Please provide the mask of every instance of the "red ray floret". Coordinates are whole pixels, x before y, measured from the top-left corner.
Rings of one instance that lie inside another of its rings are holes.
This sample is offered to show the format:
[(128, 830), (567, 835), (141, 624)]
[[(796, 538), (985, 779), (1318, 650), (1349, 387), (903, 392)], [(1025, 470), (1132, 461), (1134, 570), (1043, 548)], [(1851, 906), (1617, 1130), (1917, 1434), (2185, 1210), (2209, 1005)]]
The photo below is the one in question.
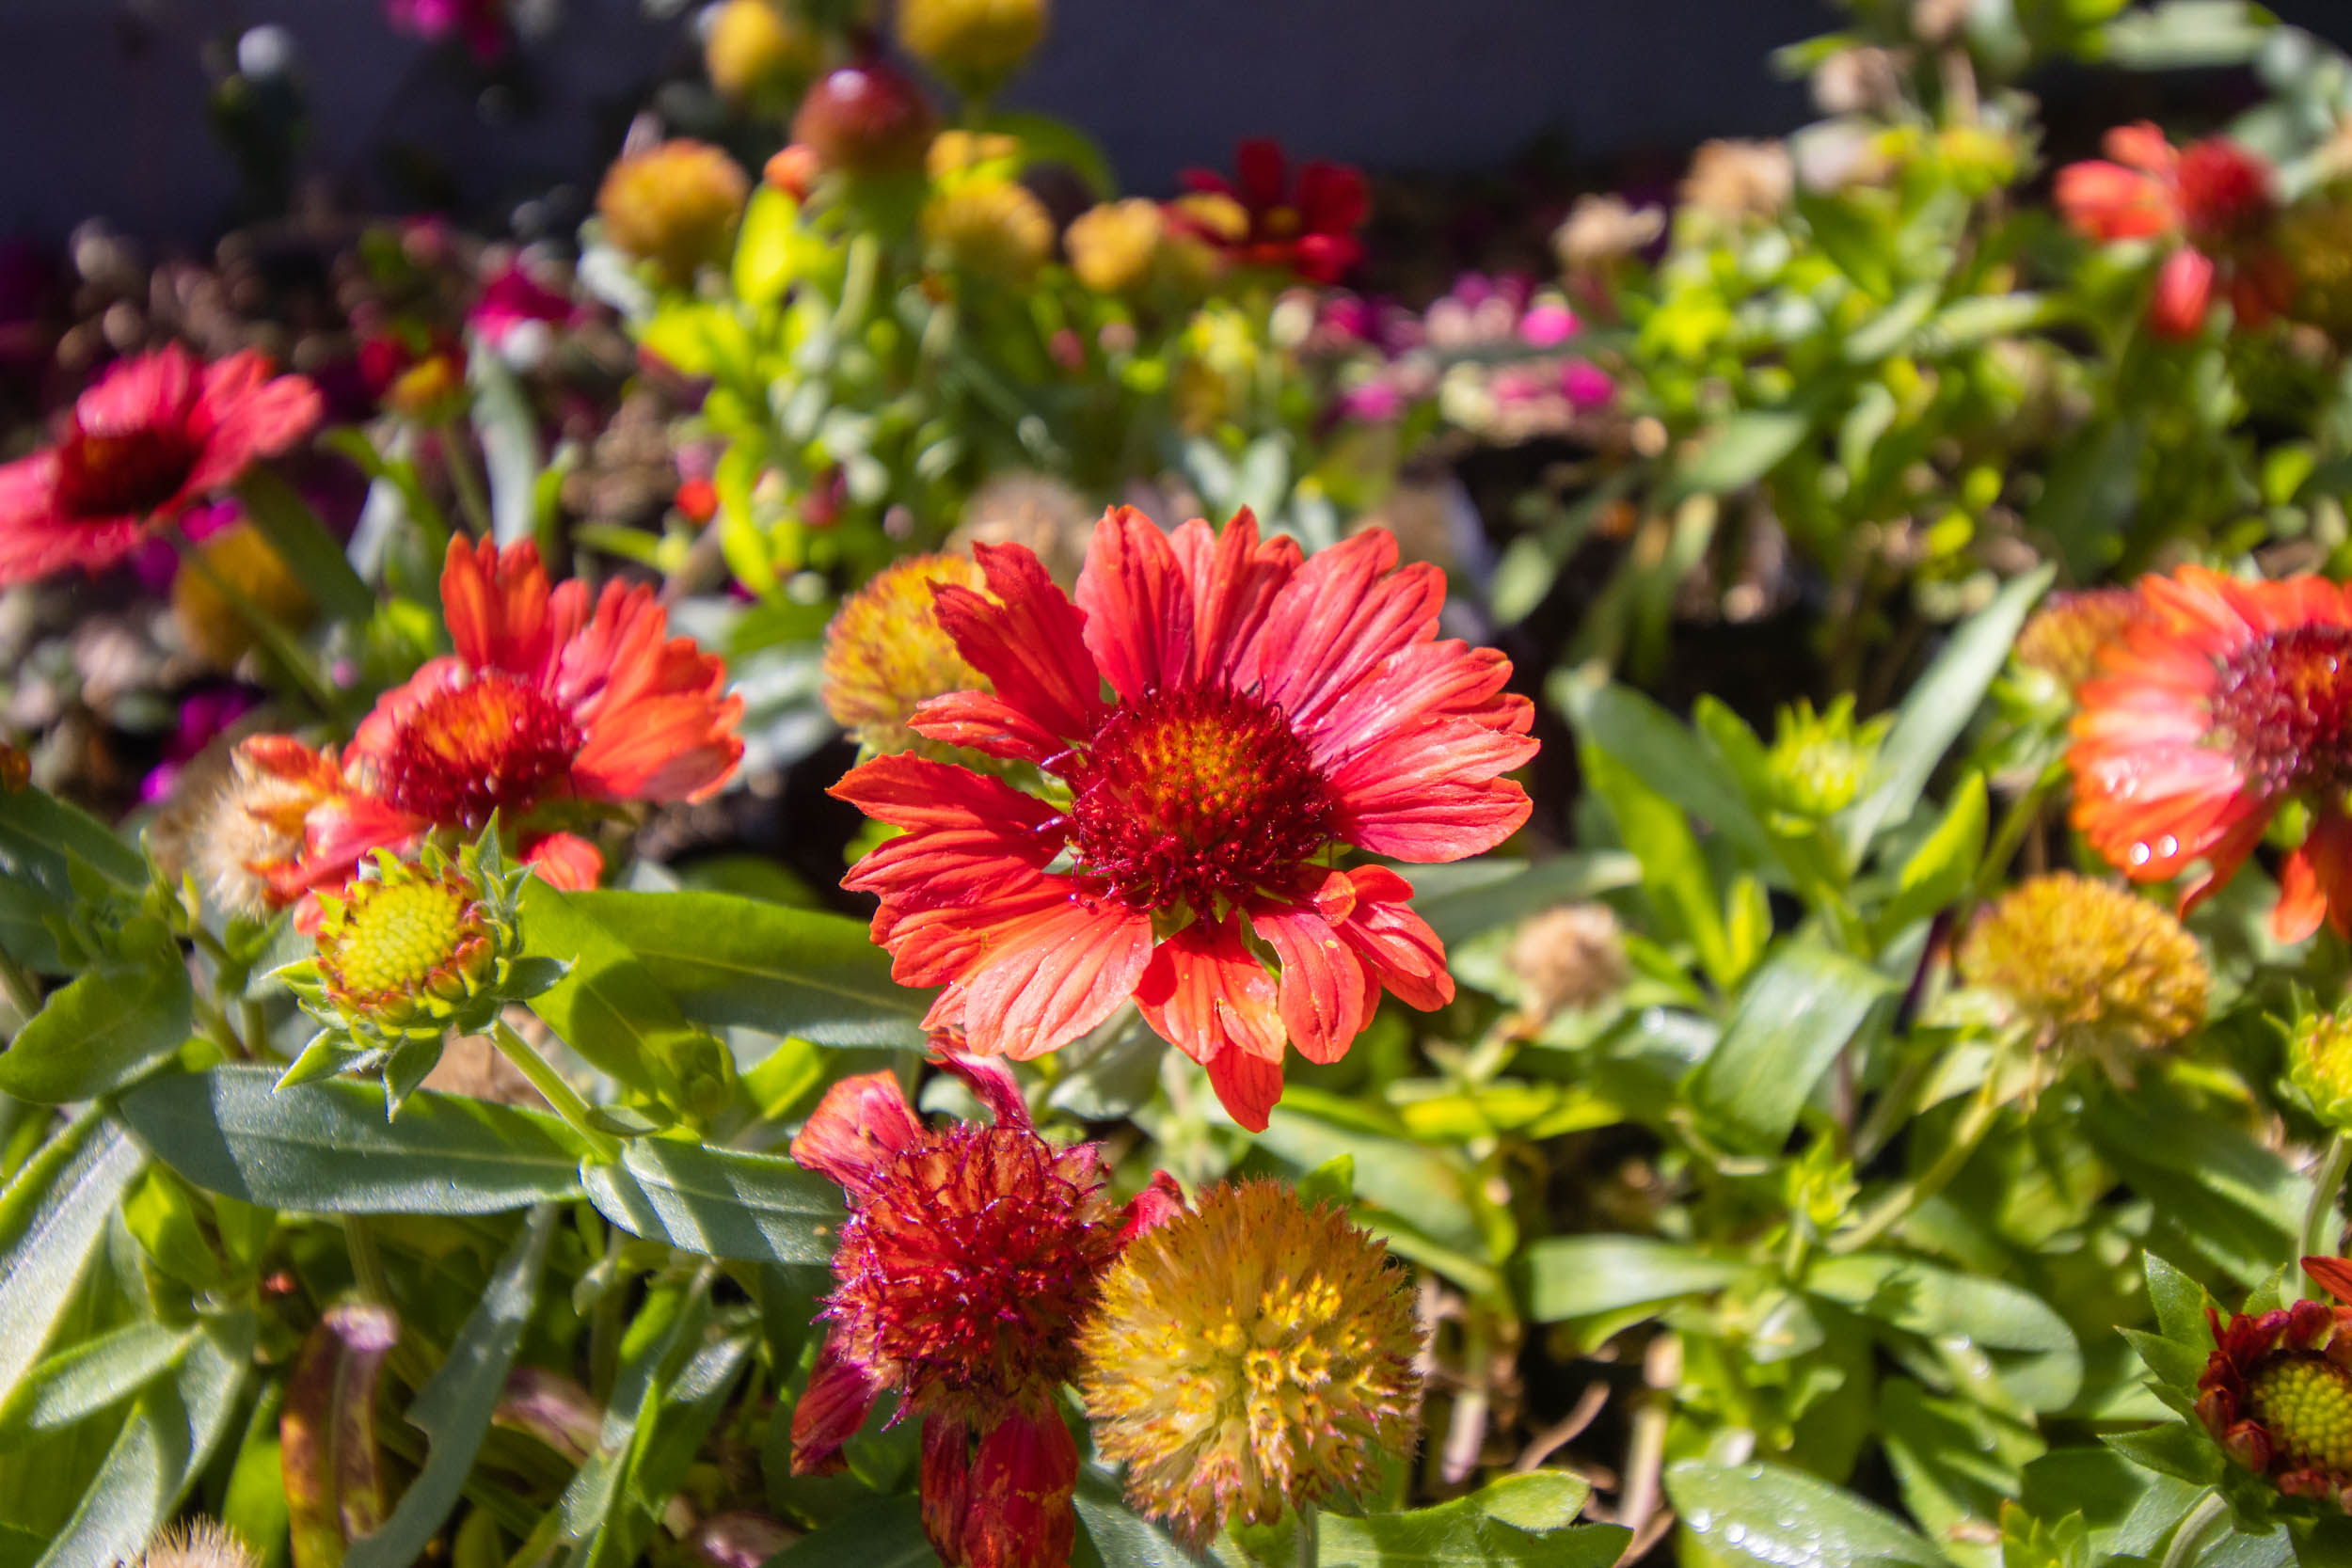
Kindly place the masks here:
[(948, 584), (935, 589), (939, 620), (993, 690), (953, 693), (918, 708), (913, 727), (930, 737), (1035, 767), (1052, 781), (1050, 800), (949, 764), (897, 755), (858, 767), (833, 792), (905, 832), (859, 863), (844, 885), (880, 896), (874, 929), (902, 984), (945, 987), (928, 1021), (984, 1054), (1038, 1055), (1068, 1043), (1132, 997), (1153, 1028), (1202, 1064), (1235, 1119), (1260, 1130), (1279, 1094), (1286, 1044), (1317, 1061), (1337, 1060), (1369, 1019), (1383, 989), (1423, 1009), (1452, 999), (1441, 942), (1410, 908), (1411, 885), (1392, 870), (1335, 863), (1348, 847), (1412, 862), (1452, 861), (1493, 847), (1527, 819), (1527, 796), (1503, 775), (1533, 757), (1532, 705), (1502, 690), (1510, 670), (1501, 654), (1436, 638), (1443, 580), (1431, 566), (1398, 567), (1393, 541), (1376, 530), (1308, 559), (1287, 539), (1263, 539), (1246, 511), (1220, 533), (1196, 518), (1170, 535), (1123, 507), (1100, 522), (1073, 601), (1022, 546), (979, 547), (988, 594)]
[(2256, 847), (2280, 807), (2298, 799), (2311, 809), (2310, 831), (2282, 864), (2272, 928), (2280, 941), (2302, 941), (2326, 918), (2340, 931), (2352, 931), (2352, 819), (2344, 806), (2352, 762), (2352, 598), (2326, 578), (2309, 576), (2271, 582), (2241, 580), (2191, 565), (2167, 577), (2144, 578), (2137, 588), (2146, 612), (2099, 653), (2099, 673), (2082, 685), (2068, 758), (2076, 788), (2072, 820), (2100, 853), (2135, 880), (2167, 880), (2205, 864), (2182, 896), (2183, 913), (2227, 881)]
[(230, 486), (259, 458), (283, 452), (308, 434), (321, 417), (323, 403), (315, 388), (302, 376), (272, 376), (267, 359), (248, 350), (207, 365), (175, 343), (112, 366), (74, 404), (56, 444), (0, 467), (0, 587), (26, 582), (75, 565), (93, 572), (118, 562), (202, 498)]

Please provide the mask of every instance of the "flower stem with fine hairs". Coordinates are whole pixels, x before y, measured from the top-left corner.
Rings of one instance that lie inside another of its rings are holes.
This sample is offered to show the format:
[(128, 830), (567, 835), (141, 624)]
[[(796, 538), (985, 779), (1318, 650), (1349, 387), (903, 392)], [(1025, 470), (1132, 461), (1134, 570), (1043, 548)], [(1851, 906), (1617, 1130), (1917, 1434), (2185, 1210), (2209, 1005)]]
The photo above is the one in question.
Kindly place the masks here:
[(1926, 1170), (1899, 1185), (1862, 1217), (1855, 1227), (1834, 1237), (1828, 1245), (1831, 1252), (1842, 1254), (1861, 1250), (1880, 1239), (1957, 1175), (1995, 1121), (2002, 1102), (1998, 1093), (1999, 1061), (1990, 1064), (1985, 1080), (1954, 1126), (1946, 1148)]
[(502, 1020), (493, 1020), (490, 1036), (494, 1045), (530, 1082), (555, 1112), (587, 1142), (600, 1162), (611, 1162), (621, 1153), (618, 1141), (596, 1126), (589, 1108), (568, 1083)]
[(2218, 1492), (2208, 1491), (2178, 1526), (2159, 1568), (2186, 1568), (2195, 1559), (2213, 1524), (2226, 1512), (2227, 1504)]
[[(2341, 1243), (2336, 1203), (2348, 1171), (2352, 1171), (2352, 1138), (2340, 1132), (2334, 1133), (2313, 1173), (2313, 1188), (2300, 1233), (2297, 1257), (2335, 1256)], [(2306, 1278), (2305, 1295), (2316, 1295), (2316, 1287)]]

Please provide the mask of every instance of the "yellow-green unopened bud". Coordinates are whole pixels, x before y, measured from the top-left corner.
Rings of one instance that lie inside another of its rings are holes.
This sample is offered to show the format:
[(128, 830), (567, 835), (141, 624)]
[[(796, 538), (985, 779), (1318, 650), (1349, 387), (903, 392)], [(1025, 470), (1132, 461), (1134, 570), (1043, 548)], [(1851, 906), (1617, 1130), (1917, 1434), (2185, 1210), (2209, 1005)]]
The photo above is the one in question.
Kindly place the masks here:
[(2338, 1131), (2352, 1131), (2352, 1017), (2341, 1008), (2333, 1013), (2312, 1015), (2297, 1022), (2289, 1047), (2290, 1073), (2293, 1084), (2310, 1103), (2315, 1115)]

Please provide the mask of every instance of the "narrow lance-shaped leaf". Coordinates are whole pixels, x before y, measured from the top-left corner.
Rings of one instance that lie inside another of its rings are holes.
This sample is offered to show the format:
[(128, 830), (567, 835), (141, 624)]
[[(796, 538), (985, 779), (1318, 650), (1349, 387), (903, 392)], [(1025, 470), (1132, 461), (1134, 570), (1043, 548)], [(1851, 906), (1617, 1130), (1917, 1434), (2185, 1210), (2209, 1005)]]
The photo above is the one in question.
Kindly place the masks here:
[(644, 1138), (628, 1143), (618, 1163), (584, 1164), (581, 1174), (589, 1197), (607, 1218), (632, 1233), (709, 1257), (784, 1263), (821, 1263), (830, 1260), (842, 1211), (836, 1187), (783, 1159), (660, 1138)]
[(1691, 1076), (1687, 1092), (1691, 1103), (1711, 1133), (1739, 1148), (1759, 1152), (1774, 1151), (1787, 1139), (1816, 1084), (1892, 987), (1883, 974), (1811, 941), (1788, 942), (1751, 978), (1720, 1041)]
[(55, 1134), (19, 1171), (0, 1196), (0, 1398), (6, 1398), (40, 1353), (56, 1320), (68, 1305), (114, 1210), (147, 1159), (144, 1150), (116, 1123), (91, 1111)]
[(199, 1188), (267, 1207), (318, 1212), (489, 1213), (579, 1195), (578, 1164), (587, 1150), (577, 1134), (552, 1117), (457, 1097), (420, 1091), (405, 1102), (397, 1121), (386, 1121), (381, 1088), (351, 1082), (314, 1083), (274, 1092), (275, 1071), (267, 1067), (224, 1066), (200, 1074), (171, 1074), (149, 1080), (122, 1096), (119, 1115), (158, 1158)]

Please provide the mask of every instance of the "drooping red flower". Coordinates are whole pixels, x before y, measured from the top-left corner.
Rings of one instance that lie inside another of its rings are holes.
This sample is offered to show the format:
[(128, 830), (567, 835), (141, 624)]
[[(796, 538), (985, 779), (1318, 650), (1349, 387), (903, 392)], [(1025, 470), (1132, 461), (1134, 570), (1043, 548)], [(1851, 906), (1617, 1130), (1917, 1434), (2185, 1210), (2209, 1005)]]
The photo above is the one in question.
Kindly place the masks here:
[(2175, 242), (2159, 269), (2147, 318), (2157, 335), (2180, 340), (2197, 334), (2217, 293), (2229, 299), (2239, 325), (2263, 326), (2293, 300), (2294, 276), (2269, 236), (2278, 210), (2269, 166), (2254, 154), (2226, 138), (2209, 138), (2176, 150), (2154, 125), (2142, 122), (2110, 129), (2105, 141), (2109, 159), (2079, 161), (2058, 171), (2055, 197), (2061, 213), (2075, 230), (2098, 242), (2165, 238)]
[(691, 800), (707, 798), (731, 776), (741, 756), (739, 696), (726, 695), (724, 663), (686, 638), (668, 637), (667, 616), (650, 587), (608, 583), (592, 609), (586, 585), (576, 578), (551, 590), (534, 546), (459, 541), (450, 546), (440, 590), (455, 655), (436, 658), (377, 702), (340, 760), (274, 736), (280, 769), (342, 781), (309, 816), (300, 856), (277, 869), (271, 884), (282, 902), (346, 879), (360, 857), (380, 847), (403, 852), (434, 829), (477, 833), (494, 815), (521, 832), (521, 850), (558, 886), (592, 885), (602, 863), (592, 844), (532, 822), (533, 813), (559, 803)]
[(518, 261), (510, 260), (488, 277), (468, 316), (469, 325), (486, 343), (502, 348), (516, 329), (535, 324), (548, 327), (571, 323), (579, 309), (571, 297), (542, 283)]
[(948, 584), (933, 589), (938, 617), (964, 660), (993, 686), (930, 700), (910, 721), (926, 737), (1036, 766), (1068, 791), (1066, 803), (1021, 792), (1003, 781), (908, 753), (877, 758), (851, 771), (833, 793), (905, 832), (861, 861), (843, 885), (881, 896), (873, 928), (904, 985), (946, 987), (928, 1018), (983, 1054), (1041, 1055), (1091, 1029), (1132, 996), (1154, 1030), (1205, 1066), (1220, 1099), (1241, 1124), (1261, 1131), (1280, 1091), (1285, 1041), (1317, 1063), (1339, 1059), (1372, 1015), (1383, 988), (1423, 1010), (1453, 997), (1441, 942), (1409, 906), (1411, 884), (1391, 869), (1337, 864), (1345, 846), (1410, 862), (1452, 861), (1493, 847), (1530, 815), (1525, 792), (1502, 776), (1533, 757), (1532, 704), (1503, 692), (1510, 664), (1499, 652), (1436, 639), (1443, 577), (1425, 563), (1398, 569), (1391, 536), (1374, 530), (1306, 560), (1290, 539), (1263, 539), (1246, 510), (1219, 534), (1196, 518), (1169, 537), (1134, 509), (1118, 508), (1099, 522), (1073, 604), (1025, 546), (977, 546), (988, 593)]
[(2325, 920), (2352, 935), (2352, 815), (2346, 815), (2346, 790), (2352, 787), (2352, 598), (2337, 584), (2312, 575), (2276, 581), (2242, 581), (2200, 566), (2139, 583), (2141, 609), (2099, 653), (2099, 673), (2080, 686), (2068, 761), (2074, 780), (2074, 824), (2104, 857), (2137, 881), (2169, 880), (2201, 860), (2207, 867), (2183, 894), (2182, 913), (2227, 882), (2258, 844), (2279, 808), (2293, 800), (2310, 808), (2310, 830), (2282, 863), (2271, 930), (2283, 942), (2304, 940)]
[[(1289, 270), (1314, 282), (1338, 283), (1362, 259), (1363, 247), (1356, 233), (1369, 214), (1369, 191), (1362, 173), (1352, 166), (1313, 159), (1301, 166), (1293, 183), (1283, 148), (1272, 138), (1253, 138), (1239, 143), (1233, 178), (1205, 169), (1186, 169), (1180, 178), (1187, 191), (1233, 201), (1246, 218), (1246, 228), (1237, 233), (1221, 224), (1194, 221), (1188, 224), (1200, 236), (1232, 253), (1246, 264)], [(1169, 210), (1182, 221), (1198, 211), (1180, 201)]]
[[(2216, 1346), (2198, 1383), (2197, 1415), (2209, 1433), (2235, 1463), (2269, 1479), (2285, 1496), (2313, 1498), (2352, 1513), (2352, 1307), (2303, 1300), (2258, 1314), (2235, 1313), (2224, 1323), (2217, 1311), (2207, 1308)], [(2318, 1283), (2343, 1300), (2352, 1293), (2352, 1266), (2339, 1259), (2305, 1258), (2301, 1264)]]
[(324, 404), (315, 388), (302, 376), (271, 376), (268, 359), (250, 350), (207, 365), (175, 343), (113, 366), (76, 401), (56, 444), (0, 467), (0, 587), (30, 581), (73, 565), (95, 571), (130, 556), (148, 536), (208, 496), (233, 484), (254, 460), (288, 450), (318, 422)]
[(1180, 1211), (1172, 1182), (1163, 1176), (1122, 1211), (1109, 1201), (1095, 1145), (1057, 1148), (1039, 1136), (1006, 1067), (951, 1056), (944, 1059), (993, 1113), (994, 1124), (925, 1129), (888, 1071), (834, 1084), (790, 1147), (794, 1161), (842, 1184), (850, 1209), (834, 1261), (837, 1287), (823, 1307), (832, 1326), (793, 1420), (793, 1470), (803, 1475), (839, 1469), (842, 1450), (884, 1391), (900, 1396), (895, 1419), (922, 1416), (921, 1498), (925, 1531), (950, 1568), (1066, 1568), (1075, 1533), (1071, 1499), (1078, 1475), (1078, 1451), (1057, 1408), (1057, 1390), (1076, 1372), (1076, 1328), (1099, 1299), (1102, 1277), (1130, 1238)]

